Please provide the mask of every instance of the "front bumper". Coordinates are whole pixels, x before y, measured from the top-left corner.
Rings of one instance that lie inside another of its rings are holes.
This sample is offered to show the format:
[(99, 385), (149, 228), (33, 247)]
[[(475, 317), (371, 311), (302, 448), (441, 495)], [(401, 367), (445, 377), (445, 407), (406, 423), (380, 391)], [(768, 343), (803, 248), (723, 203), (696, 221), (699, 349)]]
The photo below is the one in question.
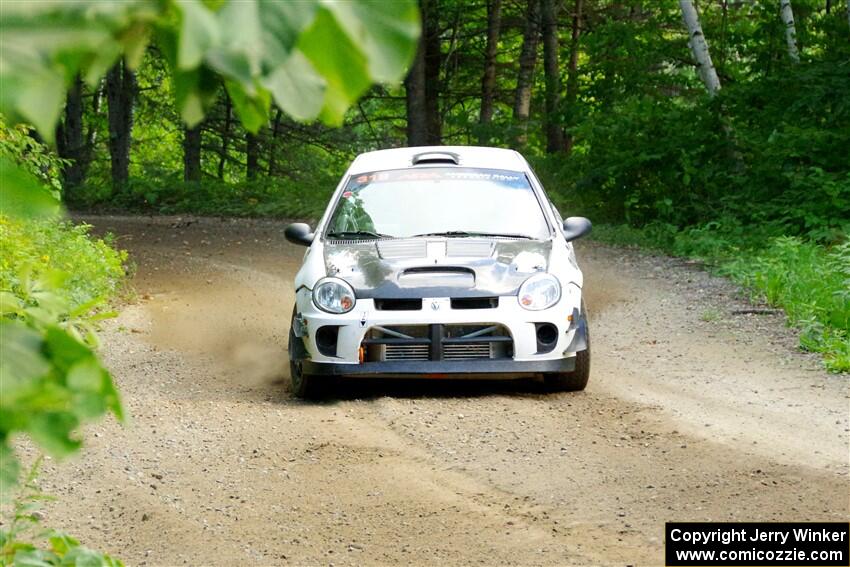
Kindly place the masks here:
[(537, 377), (543, 374), (558, 372), (572, 372), (575, 368), (575, 357), (550, 360), (532, 361), (496, 360), (452, 361), (400, 361), (366, 362), (357, 365), (308, 361), (302, 362), (304, 374), (327, 376), (341, 376), (367, 378), (450, 378), (462, 374), (464, 379), (473, 378), (493, 379), (504, 378), (526, 378)]
[[(584, 340), (584, 315), (581, 311), (581, 289), (571, 284), (564, 288), (560, 302), (548, 309), (540, 311), (530, 311), (521, 307), (514, 296), (500, 297), (496, 307), (479, 309), (453, 309), (450, 298), (423, 298), (421, 309), (408, 311), (391, 311), (378, 309), (374, 299), (358, 299), (355, 308), (346, 314), (331, 314), (321, 311), (313, 304), (310, 290), (302, 287), (296, 294), (297, 324), (293, 326), (295, 336), (303, 342), (302, 355), (295, 357), (315, 364), (331, 364), (340, 369), (324, 371), (316, 366), (316, 373), (348, 375), (357, 374), (444, 374), (455, 373), (508, 374), (571, 371), (562, 366), (572, 364), (576, 353), (586, 348)], [(404, 326), (407, 325), (500, 325), (509, 333), (512, 352), (509, 359), (462, 361), (437, 360), (401, 361), (361, 362), (361, 347), (370, 330), (376, 327)], [(557, 339), (553, 347), (541, 352), (536, 329), (542, 324), (551, 324), (557, 328)], [(317, 330), (327, 326), (337, 327), (335, 349), (322, 351), (317, 343)], [(551, 361), (551, 365), (534, 365)]]

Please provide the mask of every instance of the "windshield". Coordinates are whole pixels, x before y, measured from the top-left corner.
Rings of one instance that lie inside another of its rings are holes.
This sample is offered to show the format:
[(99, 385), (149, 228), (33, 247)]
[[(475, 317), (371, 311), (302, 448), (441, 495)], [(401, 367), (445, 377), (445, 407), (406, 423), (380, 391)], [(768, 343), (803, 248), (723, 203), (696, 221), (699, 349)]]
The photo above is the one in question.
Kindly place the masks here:
[(356, 175), (351, 177), (331, 217), (326, 234), (331, 238), (408, 237), (422, 235), (442, 235), (452, 237), (475, 236), (508, 236), (543, 239), (549, 236), (547, 224), (539, 203), (525, 175), (519, 172), (489, 169), (446, 167), (391, 170)]

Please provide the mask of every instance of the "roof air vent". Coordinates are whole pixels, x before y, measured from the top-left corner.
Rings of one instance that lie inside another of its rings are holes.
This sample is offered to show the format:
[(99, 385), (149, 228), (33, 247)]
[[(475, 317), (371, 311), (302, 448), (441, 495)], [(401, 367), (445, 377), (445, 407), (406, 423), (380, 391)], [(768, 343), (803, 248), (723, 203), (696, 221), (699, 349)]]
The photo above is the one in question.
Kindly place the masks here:
[(428, 152), (414, 155), (412, 159), (412, 165), (440, 164), (459, 165), (459, 157), (457, 154), (449, 152)]

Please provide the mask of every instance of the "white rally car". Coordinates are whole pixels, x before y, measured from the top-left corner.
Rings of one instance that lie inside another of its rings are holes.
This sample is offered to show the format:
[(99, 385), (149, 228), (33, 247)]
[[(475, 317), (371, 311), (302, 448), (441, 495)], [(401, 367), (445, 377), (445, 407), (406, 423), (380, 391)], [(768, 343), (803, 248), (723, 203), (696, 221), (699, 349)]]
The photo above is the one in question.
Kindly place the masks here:
[(315, 230), (300, 222), (285, 228), (288, 241), (309, 247), (295, 281), (296, 299), (289, 339), (292, 390), (302, 398), (320, 394), (338, 377), (513, 378), (542, 377), (553, 390), (583, 390), (589, 378), (590, 356), (587, 316), (582, 299), (583, 278), (571, 242), (591, 231), (590, 221), (579, 216), (562, 220), (526, 160), (519, 153), (506, 149), (440, 146), (383, 150), (358, 155), (343, 177)]

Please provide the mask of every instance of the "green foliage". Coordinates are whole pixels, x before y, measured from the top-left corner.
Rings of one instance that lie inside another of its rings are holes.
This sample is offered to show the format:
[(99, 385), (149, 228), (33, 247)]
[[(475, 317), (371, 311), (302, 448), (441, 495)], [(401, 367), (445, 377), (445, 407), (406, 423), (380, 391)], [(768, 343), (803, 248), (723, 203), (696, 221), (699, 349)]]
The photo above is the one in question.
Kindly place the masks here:
[(111, 240), (93, 238), (89, 233), (91, 227), (83, 223), (77, 224), (67, 221), (24, 221), (0, 216), (0, 289), (13, 293), (20, 299), (24, 299), (35, 281), (49, 280), (55, 284), (54, 290), (71, 311), (84, 306), (90, 309), (101, 309), (120, 292), (124, 283), (125, 272), (123, 266), (127, 259), (127, 252), (114, 249)]
[[(4, 513), (3, 526), (0, 530), (0, 565), (37, 566), (119, 567), (124, 566), (122, 562), (109, 556), (81, 546), (78, 540), (62, 532), (41, 527), (38, 511), (42, 503), (53, 499), (43, 493), (37, 483), (37, 476), (41, 462), (39, 458), (32, 466), (15, 498), (9, 503), (7, 513)], [(46, 546), (39, 547), (32, 543), (32, 539), (45, 541)]]
[(34, 218), (54, 216), (59, 209), (59, 202), (44, 185), (38, 182), (37, 178), (15, 164), (7, 158), (0, 156), (0, 175), (4, 188), (0, 198), (0, 214)]

